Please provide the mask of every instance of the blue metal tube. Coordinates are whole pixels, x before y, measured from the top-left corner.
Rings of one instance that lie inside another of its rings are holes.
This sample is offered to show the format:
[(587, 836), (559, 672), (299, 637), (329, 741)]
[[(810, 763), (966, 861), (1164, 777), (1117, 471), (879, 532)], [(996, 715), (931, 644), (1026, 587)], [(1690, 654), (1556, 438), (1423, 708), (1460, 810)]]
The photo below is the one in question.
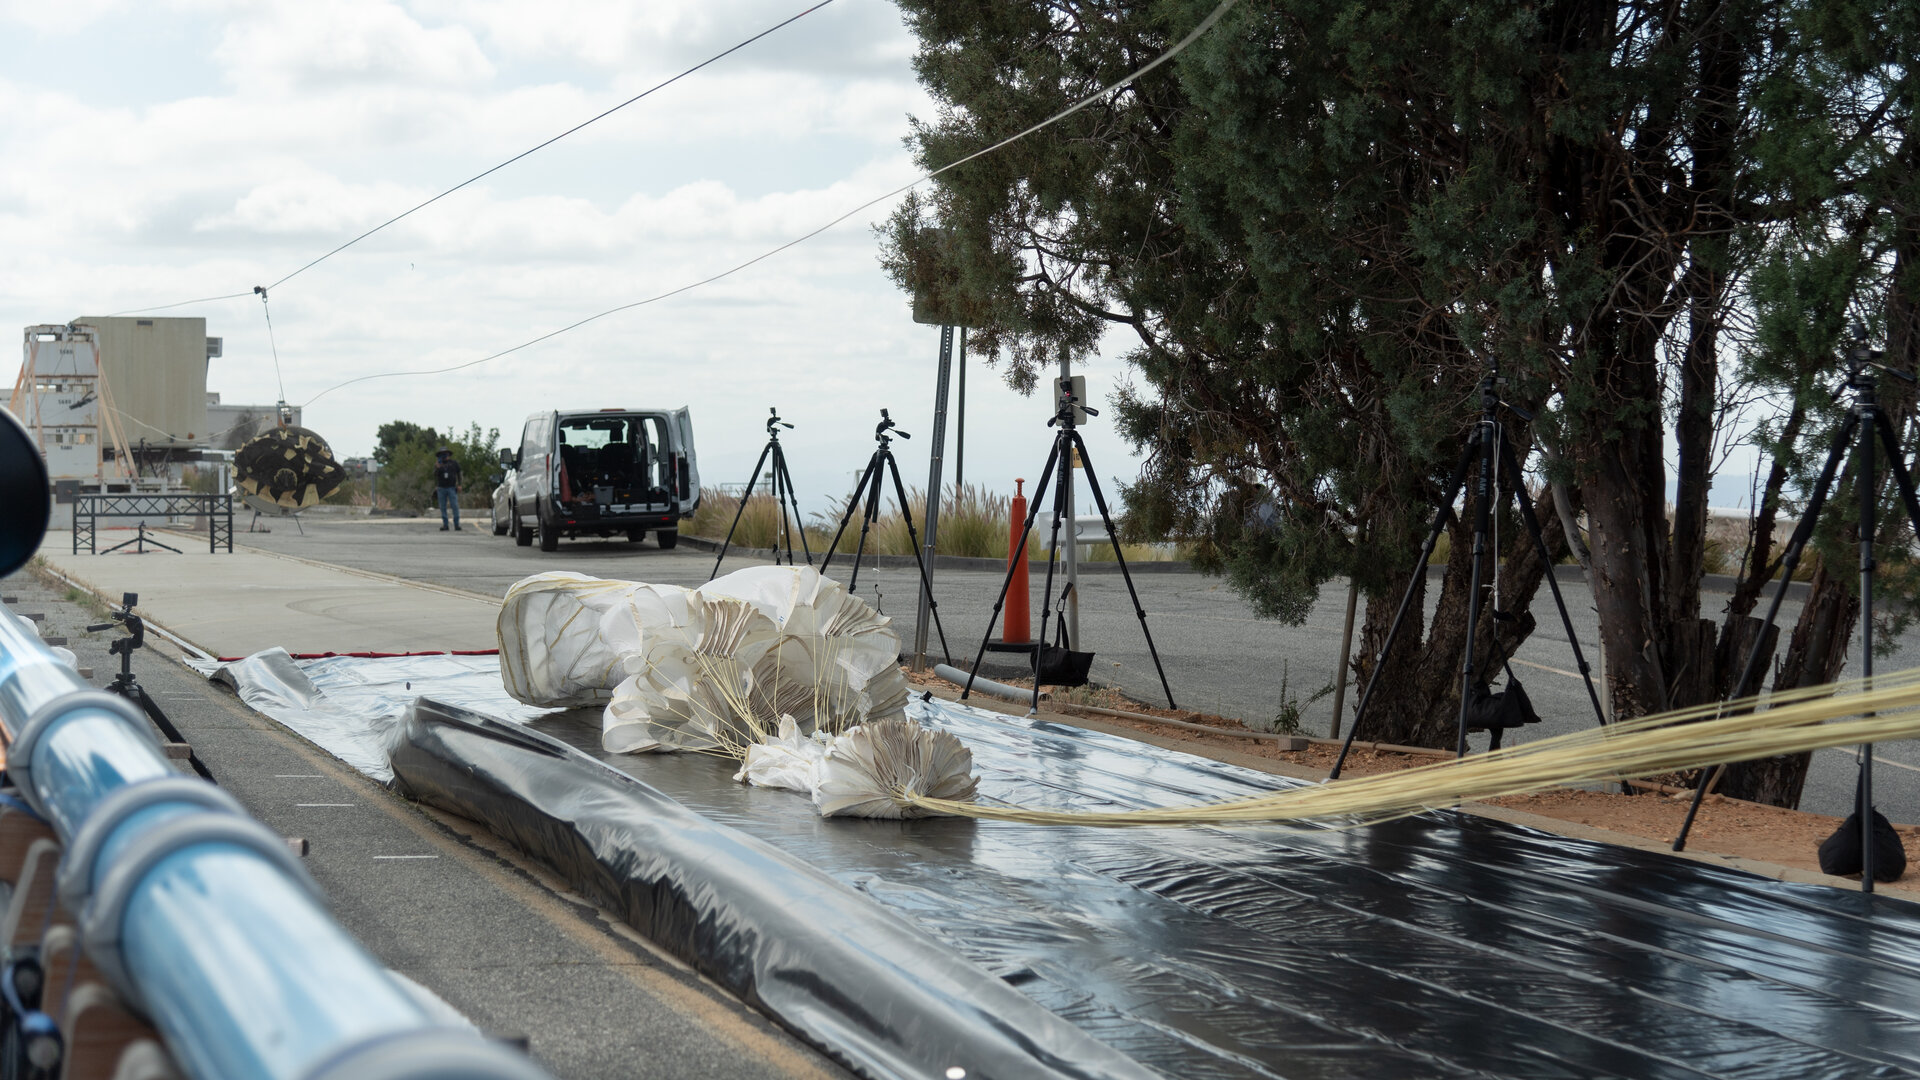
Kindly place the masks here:
[[(538, 1076), (530, 1064), (500, 1048), (449, 1043), (423, 1008), (323, 910), (304, 880), (256, 850), (235, 842), (185, 842), (153, 863), (128, 890), (117, 928), (119, 968), (186, 1073), (198, 1080), (298, 1080), (347, 1060), (358, 1060), (414, 1035), (416, 1045), (449, 1046), (474, 1077)], [(62, 843), (69, 842), (102, 800), (125, 786), (176, 775), (148, 732), (106, 708), (79, 701), (40, 728), (24, 770)], [(90, 688), (0, 604), (0, 720), (11, 748), (29, 718), (63, 696)], [(207, 808), (169, 800), (128, 815), (101, 846), (89, 893), (149, 834), (190, 814), (208, 815)], [(438, 1076), (444, 1072), (415, 1054), (413, 1073)]]
[(151, 737), (129, 728), (124, 718), (104, 710), (82, 706), (53, 721), (34, 747), (32, 762), (34, 781), (41, 795), (50, 822), (63, 843), (68, 841), (101, 799), (126, 784), (176, 775), (156, 748)]
[(312, 902), (307, 893), (253, 853), (229, 844), (188, 846), (154, 866), (129, 904), (123, 925), (125, 963), (130, 978), (140, 986), (155, 1024), (169, 1034), (169, 1046), (184, 1069), (195, 1077), (300, 1078), (342, 1044), (428, 1024), (426, 1012), (364, 954), (364, 950)]

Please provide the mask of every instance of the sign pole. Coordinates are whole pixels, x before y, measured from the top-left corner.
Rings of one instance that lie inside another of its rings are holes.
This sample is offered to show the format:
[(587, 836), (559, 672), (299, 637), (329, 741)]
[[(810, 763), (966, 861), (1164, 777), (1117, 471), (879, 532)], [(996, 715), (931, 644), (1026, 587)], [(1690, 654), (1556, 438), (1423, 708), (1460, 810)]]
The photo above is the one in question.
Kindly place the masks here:
[[(915, 628), (912, 670), (918, 672), (926, 669), (925, 658), (931, 614), (929, 594), (935, 569), (934, 560), (942, 479), (942, 470), (948, 406), (948, 398), (955, 328), (944, 324), (941, 329), (929, 476), (926, 499), (922, 564), (927, 576), (927, 585), (920, 591)], [(910, 513), (910, 508), (902, 507), (902, 513)]]

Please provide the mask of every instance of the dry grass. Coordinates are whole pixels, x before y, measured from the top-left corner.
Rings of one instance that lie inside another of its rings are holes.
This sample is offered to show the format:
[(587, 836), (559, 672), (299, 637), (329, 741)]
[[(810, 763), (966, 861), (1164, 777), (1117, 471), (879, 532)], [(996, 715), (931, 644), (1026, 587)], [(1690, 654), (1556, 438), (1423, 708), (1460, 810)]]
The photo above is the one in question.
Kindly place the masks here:
[[(1010, 536), (1010, 499), (972, 484), (950, 490), (940, 515), (937, 554), (979, 558), (1005, 558)], [(895, 501), (887, 499), (867, 536), (866, 549), (871, 554), (910, 556), (915, 550), (903, 515)], [(733, 537), (735, 546), (764, 549), (772, 546), (778, 518), (776, 505), (769, 494), (752, 495)], [(739, 498), (708, 488), (687, 530), (692, 535), (718, 540), (724, 537), (739, 505)], [(848, 504), (843, 497), (829, 512), (813, 514), (806, 525), (807, 541), (814, 553), (826, 552)], [(916, 487), (909, 491), (909, 507), (916, 531), (924, 538), (926, 499), (924, 490)], [(856, 515), (839, 539), (838, 552), (850, 555), (859, 544), (861, 521)], [(1044, 558), (1043, 535), (1029, 539), (1029, 558)]]

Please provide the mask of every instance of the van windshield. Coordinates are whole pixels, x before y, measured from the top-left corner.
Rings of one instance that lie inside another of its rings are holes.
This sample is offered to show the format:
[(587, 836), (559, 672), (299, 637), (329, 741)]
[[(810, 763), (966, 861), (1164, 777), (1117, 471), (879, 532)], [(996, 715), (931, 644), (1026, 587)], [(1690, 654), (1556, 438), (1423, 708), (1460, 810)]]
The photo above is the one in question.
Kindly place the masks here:
[(611, 443), (632, 444), (645, 441), (644, 436), (636, 437), (640, 424), (639, 418), (624, 416), (607, 417), (580, 417), (563, 419), (559, 424), (561, 444), (582, 448), (599, 449)]

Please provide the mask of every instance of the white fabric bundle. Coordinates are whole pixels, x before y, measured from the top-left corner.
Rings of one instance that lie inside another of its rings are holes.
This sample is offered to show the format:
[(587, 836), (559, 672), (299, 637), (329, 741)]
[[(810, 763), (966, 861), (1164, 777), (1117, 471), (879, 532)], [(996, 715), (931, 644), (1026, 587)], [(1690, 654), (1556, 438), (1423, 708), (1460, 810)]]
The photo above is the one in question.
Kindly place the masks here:
[(748, 747), (742, 767), (733, 778), (757, 787), (779, 788), (811, 795), (814, 790), (818, 766), (826, 757), (835, 737), (817, 730), (811, 735), (802, 735), (794, 718), (782, 715), (777, 734)]
[(623, 657), (620, 665), (627, 675), (614, 689), (603, 718), (603, 747), (616, 753), (657, 750), (718, 751), (737, 755), (763, 735), (766, 724), (756, 718), (749, 702), (755, 679), (754, 666), (776, 643), (778, 628), (745, 600), (686, 592), (687, 623), (644, 632), (641, 648)]
[(754, 705), (757, 716), (794, 716), (802, 731), (841, 730), (852, 723), (903, 716), (909, 687), (898, 665), (899, 639), (890, 628), (890, 620), (847, 592), (843, 585), (807, 567), (775, 566), (744, 569), (705, 584), (701, 593), (734, 597), (753, 604), (779, 627), (779, 643), (755, 665)]
[(656, 635), (689, 625), (687, 588), (598, 579), (571, 572), (549, 572), (526, 578), (509, 588), (496, 624), (502, 676), (506, 691), (517, 700), (540, 707), (574, 707), (607, 702), (613, 687), (625, 677), (623, 658), (638, 651), (649, 627)]
[(603, 746), (615, 752), (667, 749), (720, 751), (742, 757), (749, 746), (773, 734), (775, 716), (792, 715), (800, 734), (841, 731), (866, 721), (903, 715), (908, 686), (897, 665), (899, 642), (888, 619), (809, 567), (756, 567), (728, 575), (695, 589), (595, 579), (568, 572), (539, 574), (510, 588), (497, 623), (503, 680), (510, 695), (529, 704), (558, 708), (605, 703)]

